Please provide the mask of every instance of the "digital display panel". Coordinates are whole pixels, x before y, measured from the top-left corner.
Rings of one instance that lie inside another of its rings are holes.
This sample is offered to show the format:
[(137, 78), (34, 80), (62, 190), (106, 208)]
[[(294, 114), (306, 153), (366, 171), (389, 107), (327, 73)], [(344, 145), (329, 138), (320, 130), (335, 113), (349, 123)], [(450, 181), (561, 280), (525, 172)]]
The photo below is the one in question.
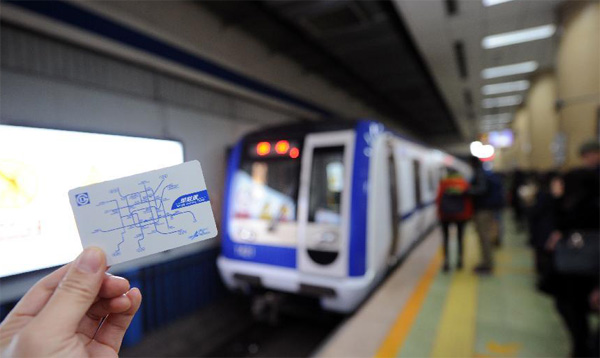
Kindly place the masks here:
[(493, 131), (489, 133), (488, 140), (491, 145), (497, 148), (502, 148), (509, 147), (513, 145), (514, 138), (513, 131), (509, 129), (505, 129), (500, 131)]
[(286, 158), (297, 159), (300, 154), (300, 146), (298, 141), (282, 139), (281, 140), (269, 141), (263, 141), (252, 143), (248, 147), (248, 153), (251, 158)]
[(69, 204), (68, 191), (74, 188), (182, 163), (184, 159), (182, 144), (176, 141), (100, 134), (0, 125), (0, 277), (13, 275), (63, 264), (74, 259), (82, 249), (72, 212)]

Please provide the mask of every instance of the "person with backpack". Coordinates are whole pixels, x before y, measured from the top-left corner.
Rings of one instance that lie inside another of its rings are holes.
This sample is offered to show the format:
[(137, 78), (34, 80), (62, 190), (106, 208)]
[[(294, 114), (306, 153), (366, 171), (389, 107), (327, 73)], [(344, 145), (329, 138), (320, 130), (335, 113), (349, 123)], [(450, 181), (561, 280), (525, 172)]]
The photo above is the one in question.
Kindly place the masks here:
[(457, 230), (458, 252), (458, 258), (457, 269), (462, 269), (463, 263), (463, 236), (465, 223), (471, 218), (473, 212), (471, 199), (467, 194), (469, 188), (469, 184), (455, 169), (449, 169), (448, 175), (441, 181), (439, 186), (436, 200), (438, 217), (441, 223), (443, 231), (443, 246), (444, 258), (443, 271), (446, 272), (450, 269), (448, 248), (449, 242), (449, 228), (451, 224), (456, 225)]

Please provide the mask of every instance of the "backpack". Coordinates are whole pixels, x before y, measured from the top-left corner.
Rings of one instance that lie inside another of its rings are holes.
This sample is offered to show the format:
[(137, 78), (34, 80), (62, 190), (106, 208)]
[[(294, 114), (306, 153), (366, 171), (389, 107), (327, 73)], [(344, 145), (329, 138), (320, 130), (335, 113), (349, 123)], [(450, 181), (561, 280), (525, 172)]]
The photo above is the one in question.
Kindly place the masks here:
[(465, 197), (466, 193), (462, 190), (456, 189), (458, 188), (449, 187), (442, 193), (440, 203), (440, 211), (444, 214), (451, 215), (455, 215), (462, 214), (465, 210)]

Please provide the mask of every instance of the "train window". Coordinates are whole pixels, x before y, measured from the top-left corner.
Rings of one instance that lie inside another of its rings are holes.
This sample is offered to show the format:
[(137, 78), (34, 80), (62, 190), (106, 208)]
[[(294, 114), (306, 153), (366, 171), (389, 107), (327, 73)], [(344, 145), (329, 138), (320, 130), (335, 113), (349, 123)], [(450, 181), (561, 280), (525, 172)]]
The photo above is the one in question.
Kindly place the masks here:
[(418, 206), (422, 204), (421, 187), (420, 183), (421, 181), (421, 164), (418, 160), (414, 159), (413, 162), (414, 187), (415, 188), (414, 193), (415, 191), (415, 206)]
[(395, 255), (396, 253), (399, 233), (399, 222), (400, 216), (398, 215), (399, 211), (398, 192), (397, 164), (395, 159), (392, 145), (390, 145), (388, 155), (388, 172), (389, 182), (390, 204), (390, 208), (392, 228), (392, 242), (389, 251), (389, 255)]
[(436, 184), (435, 181), (435, 173), (433, 168), (430, 168), (430, 170), (428, 170), (428, 180), (429, 188), (430, 192), (433, 192), (435, 189)]
[(447, 176), (448, 168), (448, 167), (443, 166), (438, 169), (439, 170), (439, 174), (440, 180), (445, 178)]
[(308, 222), (335, 224), (339, 224), (341, 220), (341, 198), (344, 187), (344, 166), (343, 162), (344, 150), (344, 146), (329, 147), (315, 148), (313, 153), (310, 188)]

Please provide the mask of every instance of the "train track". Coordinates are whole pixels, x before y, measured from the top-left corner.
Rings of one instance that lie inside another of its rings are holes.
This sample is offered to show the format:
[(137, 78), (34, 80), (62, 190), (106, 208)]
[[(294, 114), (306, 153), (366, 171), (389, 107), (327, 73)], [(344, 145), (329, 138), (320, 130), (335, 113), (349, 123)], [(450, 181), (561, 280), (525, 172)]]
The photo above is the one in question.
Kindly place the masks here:
[(121, 355), (125, 357), (138, 357), (159, 356), (184, 357), (308, 357), (323, 344), (330, 335), (344, 320), (345, 316), (322, 311), (315, 302), (301, 298), (285, 297), (278, 306), (278, 314), (274, 316), (269, 314), (258, 317), (252, 310), (253, 302), (247, 297), (232, 294), (224, 299), (180, 320), (176, 321), (161, 329), (149, 334), (137, 345), (122, 350)]

